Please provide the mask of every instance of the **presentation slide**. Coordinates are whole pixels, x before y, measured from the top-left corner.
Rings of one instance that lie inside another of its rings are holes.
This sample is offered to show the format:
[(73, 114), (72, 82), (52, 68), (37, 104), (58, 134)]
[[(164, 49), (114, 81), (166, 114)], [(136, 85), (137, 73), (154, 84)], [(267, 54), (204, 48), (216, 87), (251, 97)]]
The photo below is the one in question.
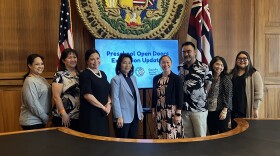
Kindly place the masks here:
[(163, 55), (167, 55), (171, 57), (172, 61), (172, 71), (177, 74), (178, 73), (177, 66), (179, 65), (178, 46), (178, 40), (151, 40), (117, 39), (95, 39), (95, 48), (99, 51), (101, 59), (101, 64), (99, 69), (105, 72), (108, 78), (109, 83), (116, 74), (115, 71), (117, 60), (120, 54), (124, 53), (128, 53), (133, 57), (134, 75), (137, 79), (137, 83), (139, 88), (152, 88), (152, 81), (154, 76), (163, 72), (159, 65), (159, 58)]

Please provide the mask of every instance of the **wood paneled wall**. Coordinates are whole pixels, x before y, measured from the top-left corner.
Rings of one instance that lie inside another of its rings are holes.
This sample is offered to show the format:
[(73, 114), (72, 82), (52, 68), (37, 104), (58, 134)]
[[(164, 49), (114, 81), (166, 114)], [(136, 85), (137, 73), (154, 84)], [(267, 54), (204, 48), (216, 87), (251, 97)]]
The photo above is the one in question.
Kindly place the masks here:
[[(29, 54), (34, 52), (42, 54), (45, 58), (45, 71), (44, 75), (50, 82), (56, 69), (56, 57), (58, 34), (59, 10), (59, 0), (50, 0), (46, 1), (36, 0), (26, 0), (22, 1), (16, 0), (1, 0), (0, 3), (0, 132), (5, 132), (19, 130), (18, 118), (21, 102), (20, 93), (22, 82), (22, 76), (26, 70), (26, 58)], [(280, 117), (280, 78), (280, 65), (278, 60), (280, 59), (280, 36), (279, 8), (280, 0), (209, 0), (209, 4), (212, 21), (214, 42), (215, 55), (223, 56), (227, 60), (229, 69), (233, 67), (236, 54), (242, 50), (248, 51), (252, 56), (254, 65), (259, 69), (263, 77), (265, 85), (265, 96), (263, 104), (260, 111), (261, 117)], [(94, 39), (83, 24), (76, 10), (75, 0), (71, 0), (74, 46), (79, 52), (79, 68), (83, 69), (85, 65), (84, 60), (84, 51), (91, 47)], [(174, 37), (182, 44), (185, 40), (188, 24), (188, 14), (178, 32)], [(152, 123), (149, 118), (147, 126), (147, 131), (152, 131)], [(147, 106), (150, 106), (150, 96), (147, 94)], [(191, 8), (192, 0), (190, 0), (188, 8)]]
[(20, 110), (19, 108), (19, 104), (21, 103), (21, 98), (20, 92), (21, 94), (21, 88), (18, 87), (11, 90), (0, 90), (0, 132), (6, 132), (15, 130), (19, 130), (20, 128), (19, 121), (18, 123)]
[(279, 8), (280, 0), (257, 0), (255, 3), (255, 23), (254, 27), (255, 31), (254, 46), (255, 51), (254, 52), (254, 65), (259, 69), (262, 74), (265, 86), (265, 96), (262, 107), (261, 111), (261, 117), (267, 118), (280, 117), (280, 62), (279, 64), (280, 56), (280, 19), (279, 15), (280, 11)]
[(26, 0), (22, 1), (14, 0), (4, 0), (0, 2), (1, 15), (0, 16), (0, 73), (18, 72), (22, 72), (26, 71), (26, 57), (31, 53), (39, 53), (48, 58), (49, 59), (45, 59), (45, 71), (54, 71), (56, 62), (55, 60), (56, 54), (58, 35), (59, 9), (59, 1), (57, 0), (39, 1), (41, 0)]
[(215, 55), (222, 56), (226, 59), (229, 69), (233, 68), (235, 61), (235, 57), (238, 52), (242, 50), (248, 51), (251, 55), (253, 54), (254, 34), (254, 0), (208, 0), (209, 4), (212, 22), (213, 34), (214, 45)]

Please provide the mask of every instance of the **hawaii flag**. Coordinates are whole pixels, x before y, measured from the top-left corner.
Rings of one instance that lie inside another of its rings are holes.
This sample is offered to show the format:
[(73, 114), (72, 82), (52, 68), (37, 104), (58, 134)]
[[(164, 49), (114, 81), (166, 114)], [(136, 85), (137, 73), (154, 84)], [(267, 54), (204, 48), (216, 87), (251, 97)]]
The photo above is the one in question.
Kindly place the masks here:
[(197, 58), (198, 60), (203, 62), (204, 63), (209, 64), (211, 60), (214, 56), (214, 48), (212, 34), (212, 30), (211, 21), (208, 3), (208, 0), (193, 0), (193, 3), (189, 20), (189, 24), (187, 37), (187, 41), (190, 41), (194, 43), (197, 47)]
[(68, 48), (72, 48), (74, 47), (73, 42), (72, 28), (71, 19), (71, 15), (70, 4), (68, 0), (61, 0), (60, 7), (60, 12), (59, 29), (59, 36), (58, 47), (58, 51), (57, 56), (58, 54), (58, 61), (60, 58), (61, 54), (64, 49)]

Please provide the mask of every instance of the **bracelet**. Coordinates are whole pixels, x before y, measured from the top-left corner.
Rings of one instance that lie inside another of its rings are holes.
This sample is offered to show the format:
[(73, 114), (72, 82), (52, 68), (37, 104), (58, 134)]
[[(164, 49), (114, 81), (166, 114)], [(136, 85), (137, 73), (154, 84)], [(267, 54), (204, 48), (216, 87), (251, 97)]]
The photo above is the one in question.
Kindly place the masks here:
[(222, 111), (223, 115), (224, 114), (228, 113), (226, 111)]
[(59, 113), (61, 116), (63, 112), (64, 114), (65, 110), (66, 109), (61, 109), (60, 111), (59, 109)]

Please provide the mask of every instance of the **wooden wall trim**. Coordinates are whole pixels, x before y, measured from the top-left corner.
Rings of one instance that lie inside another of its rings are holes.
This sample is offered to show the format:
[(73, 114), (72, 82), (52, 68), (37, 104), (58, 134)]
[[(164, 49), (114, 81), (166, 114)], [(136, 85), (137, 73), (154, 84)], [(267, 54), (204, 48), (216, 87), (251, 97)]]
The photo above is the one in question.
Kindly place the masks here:
[(264, 77), (264, 84), (267, 85), (280, 85), (280, 81), (279, 77)]
[[(11, 73), (0, 73), (0, 87), (9, 87), (22, 86), (23, 82), (23, 75), (27, 72), (15, 72)], [(51, 82), (53, 78), (54, 72), (45, 72), (41, 75), (45, 78), (50, 82)]]
[[(27, 73), (25, 72), (14, 72), (10, 73), (0, 73), (0, 80), (21, 80), (23, 79), (23, 75)], [(53, 78), (54, 72), (45, 72), (41, 74), (43, 75), (42, 76), (47, 79), (52, 78)]]

